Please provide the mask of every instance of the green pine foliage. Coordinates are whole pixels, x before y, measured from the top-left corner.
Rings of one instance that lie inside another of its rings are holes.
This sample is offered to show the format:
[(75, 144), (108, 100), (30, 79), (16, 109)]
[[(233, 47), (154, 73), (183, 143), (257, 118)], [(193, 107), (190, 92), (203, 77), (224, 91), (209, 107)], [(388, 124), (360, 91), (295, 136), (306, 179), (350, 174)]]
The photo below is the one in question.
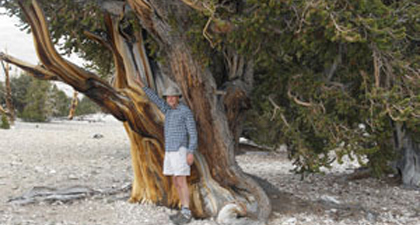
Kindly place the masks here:
[[(19, 115), (24, 111), (25, 106), (29, 103), (27, 98), (29, 89), (31, 85), (36, 79), (30, 76), (23, 74), (17, 76), (12, 76), (11, 81), (12, 101), (16, 110)], [(67, 116), (69, 110), (71, 99), (62, 91), (57, 88), (56, 85), (48, 85), (48, 99), (46, 103), (46, 107), (50, 108), (50, 112), (46, 113), (50, 116), (55, 117), (62, 117)], [(40, 81), (40, 83), (46, 83), (51, 84), (46, 81)], [(1, 83), (0, 85), (0, 94), (1, 92)], [(4, 101), (2, 98), (0, 101)]]
[(28, 91), (25, 97), (26, 104), (23, 110), (19, 115), (24, 121), (31, 122), (45, 122), (48, 120), (48, 116), (50, 112), (49, 108), (46, 107), (47, 105), (48, 91), (51, 87), (51, 83), (39, 80), (34, 80), (29, 86)]
[(1, 119), (0, 129), (10, 129), (10, 125), (6, 115), (4, 114), (2, 114)]
[[(338, 162), (346, 155), (361, 162), (363, 157), (369, 158), (368, 165), (378, 175), (387, 170), (390, 161), (395, 160), (397, 156), (393, 145), (393, 130), (396, 123), (403, 123), (415, 137), (420, 135), (420, 81), (419, 77), (420, 61), (419, 51), (420, 29), (420, 4), (412, 1), (343, 1), (339, 0), (295, 1), (248, 0), (240, 7), (245, 10), (234, 12), (219, 7), (216, 16), (221, 21), (228, 21), (234, 24), (235, 30), (226, 34), (213, 34), (213, 43), (217, 43), (216, 50), (221, 51), (228, 46), (255, 60), (254, 89), (252, 96), (253, 109), (249, 111), (245, 126), (244, 135), (261, 144), (276, 146), (287, 144), (298, 172), (319, 172), (322, 166), (328, 167), (335, 158), (330, 158), (329, 152), (335, 151)], [(204, 13), (193, 12), (191, 17), (195, 24), (188, 33), (195, 53), (205, 62), (205, 66), (212, 65), (216, 55), (202, 36), (202, 29), (209, 16)]]
[(82, 115), (93, 114), (101, 112), (101, 108), (87, 97), (83, 97), (81, 101), (79, 103), (76, 109), (76, 113), (74, 113), (78, 116)]
[(11, 86), (12, 101), (15, 109), (18, 112), (22, 112), (26, 104), (25, 99), (26, 94), (27, 96), (27, 92), (30, 85), (29, 84), (35, 79), (25, 74), (22, 74), (18, 76), (11, 76), (10, 84)]
[(71, 99), (62, 91), (58, 89), (56, 85), (54, 84), (47, 94), (48, 94), (46, 104), (46, 108), (49, 109), (48, 115), (51, 117), (65, 117), (68, 115), (71, 103)]
[[(45, 122), (52, 117), (64, 117), (68, 116), (71, 104), (71, 98), (67, 96), (64, 92), (58, 89), (56, 85), (49, 82), (36, 79), (27, 75), (22, 74), (18, 76), (12, 76), (11, 80), (12, 98), (13, 103), (18, 116), (25, 121), (32, 122)], [(95, 113), (101, 112), (100, 107), (88, 98), (83, 98), (79, 103), (76, 110), (76, 115), (94, 114)], [(5, 105), (5, 95), (4, 84), (0, 81), (0, 104)]]
[[(244, 135), (261, 144), (276, 146), (286, 143), (299, 172), (319, 172), (321, 167), (328, 167), (333, 160), (329, 153), (334, 150), (339, 163), (345, 155), (360, 161), (365, 157), (369, 158), (368, 165), (378, 175), (387, 170), (390, 161), (396, 158), (393, 142), (393, 134), (396, 124), (403, 124), (412, 137), (420, 137), (420, 22), (420, 2), (410, 0), (362, 0), (358, 1), (338, 0), (295, 1), (289, 0), (252, 0), (234, 1), (206, 0), (206, 4), (215, 10), (214, 17), (208, 30), (214, 49), (203, 35), (203, 29), (212, 13), (208, 11), (191, 10), (186, 21), (181, 24), (169, 15), (169, 22), (174, 30), (182, 29), (198, 61), (213, 72), (216, 83), (219, 87), (225, 82), (224, 53), (225, 49), (234, 49), (255, 62), (254, 89), (251, 96), (253, 108), (249, 111), (244, 129)], [(65, 53), (76, 51), (92, 63), (90, 67), (104, 74), (110, 74), (113, 66), (110, 52), (87, 39), (82, 32), (86, 29), (101, 35), (105, 34), (103, 17), (95, 3), (79, 4), (74, 1), (40, 0), (47, 15), (53, 19), (50, 24), (54, 41), (64, 40), (62, 47)], [(8, 9), (9, 14), (22, 16), (14, 0), (0, 0), (0, 5)], [(151, 57), (155, 57), (157, 51), (164, 51), (149, 40), (149, 50), (153, 50)], [(223, 27), (228, 24), (233, 29), (228, 32), (214, 32), (214, 26)]]
[(17, 82), (15, 85), (19, 93), (25, 93), (24, 97), (19, 96), (16, 101), (19, 107), (17, 108), (18, 116), (23, 120), (29, 122), (46, 122), (52, 117), (63, 117), (67, 116), (70, 106), (71, 99), (62, 91), (57, 88), (55, 84), (53, 85), (51, 82), (39, 80), (31, 77), (27, 78), (22, 78), (27, 76), (20, 76), (18, 79), (28, 80), (29, 82), (25, 84)]
[(6, 93), (5, 86), (3, 82), (0, 82), (0, 103), (1, 105), (5, 105), (6, 102), (5, 101)]

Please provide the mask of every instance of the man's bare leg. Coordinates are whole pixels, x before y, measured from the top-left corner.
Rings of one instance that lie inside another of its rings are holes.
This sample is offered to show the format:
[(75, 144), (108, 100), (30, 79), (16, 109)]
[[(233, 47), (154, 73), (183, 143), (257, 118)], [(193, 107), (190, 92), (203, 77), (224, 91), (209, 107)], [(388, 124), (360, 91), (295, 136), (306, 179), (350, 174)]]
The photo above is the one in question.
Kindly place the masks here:
[(174, 178), (173, 176), (173, 181), (176, 188), (182, 205), (181, 209), (178, 214), (169, 217), (176, 224), (184, 224), (189, 223), (192, 217), (191, 212), (189, 208), (189, 203), (190, 199), (188, 186), (187, 184), (187, 180), (185, 176), (175, 176)]
[[(179, 180), (177, 176), (172, 176), (172, 181), (175, 188), (177, 192), (178, 196), (182, 203), (182, 198), (183, 200), (181, 189), (179, 184)], [(171, 216), (170, 217), (171, 221), (172, 220), (178, 217), (181, 213), (181, 211), (178, 212), (178, 213)]]
[(180, 198), (181, 201), (182, 199), (182, 194), (178, 179), (178, 177), (176, 176), (172, 176), (172, 180), (176, 190), (179, 198)]
[(183, 207), (189, 208), (190, 199), (190, 195), (188, 186), (186, 176), (179, 176), (178, 178), (177, 176), (178, 182), (178, 183), (180, 190), (181, 194), (180, 197), (181, 203)]

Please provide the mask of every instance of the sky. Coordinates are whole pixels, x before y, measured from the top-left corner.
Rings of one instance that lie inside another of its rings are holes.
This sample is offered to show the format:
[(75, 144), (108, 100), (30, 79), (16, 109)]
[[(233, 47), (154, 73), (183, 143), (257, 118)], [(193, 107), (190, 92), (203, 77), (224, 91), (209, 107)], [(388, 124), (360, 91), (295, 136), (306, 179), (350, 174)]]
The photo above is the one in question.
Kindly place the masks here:
[[(18, 18), (14, 17), (9, 17), (1, 14), (5, 12), (4, 8), (0, 8), (0, 51), (5, 53), (7, 48), (7, 54), (19, 59), (36, 65), (39, 61), (36, 55), (32, 35), (27, 33), (26, 31), (22, 31), (17, 26), (19, 22)], [(57, 86), (61, 89), (66, 92), (67, 95), (72, 96), (73, 88), (67, 85), (62, 83), (56, 82)], [(79, 65), (83, 65), (83, 60), (74, 55), (73, 54), (70, 58), (71, 61)], [(3, 82), (5, 78), (3, 69), (0, 65), (0, 81)], [(15, 74), (16, 67), (12, 66), (12, 73), (10, 74)]]
[[(38, 62), (34, 48), (32, 36), (24, 31), (20, 31), (20, 29), (15, 25), (19, 24), (18, 19), (9, 17), (5, 15), (0, 15), (0, 51), (5, 52), (6, 48), (9, 54), (25, 61), (35, 64)], [(0, 12), (4, 12), (4, 9), (0, 8)]]

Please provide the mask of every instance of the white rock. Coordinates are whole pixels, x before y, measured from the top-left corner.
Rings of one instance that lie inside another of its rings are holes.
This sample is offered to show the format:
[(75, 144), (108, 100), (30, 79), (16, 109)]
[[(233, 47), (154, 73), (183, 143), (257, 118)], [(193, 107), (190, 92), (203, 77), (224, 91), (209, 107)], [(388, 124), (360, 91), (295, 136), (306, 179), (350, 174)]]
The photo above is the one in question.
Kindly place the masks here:
[(287, 224), (296, 224), (297, 220), (296, 218), (290, 218), (284, 222)]
[(78, 178), (76, 175), (72, 174), (70, 174), (69, 177), (69, 179), (73, 180), (77, 180)]
[(36, 166), (35, 169), (36, 172), (42, 172), (43, 170), (43, 168), (39, 166)]
[(324, 201), (336, 204), (340, 204), (340, 201), (338, 200), (334, 197), (327, 195), (322, 195), (320, 199)]

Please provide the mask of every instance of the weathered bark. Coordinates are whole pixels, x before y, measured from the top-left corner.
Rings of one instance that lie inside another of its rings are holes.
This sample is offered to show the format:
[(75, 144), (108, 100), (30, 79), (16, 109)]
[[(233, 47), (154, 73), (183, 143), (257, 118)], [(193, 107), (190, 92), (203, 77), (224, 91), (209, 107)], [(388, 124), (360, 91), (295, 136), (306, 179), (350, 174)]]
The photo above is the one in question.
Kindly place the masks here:
[(13, 106), (11, 90), (10, 81), (10, 77), (9, 70), (10, 72), (10, 67), (8, 63), (4, 64), (4, 63), (2, 60), (1, 62), (4, 70), (5, 76), (6, 102), (6, 106), (9, 113), (8, 114), (9, 120), (11, 125), (13, 125), (15, 120), (14, 106)]
[[(42, 12), (34, 1), (30, 4), (20, 4), (31, 26), (39, 59), (48, 71), (56, 75), (61, 80), (83, 93), (123, 122), (131, 143), (131, 151), (134, 176), (130, 201), (159, 203), (171, 207), (179, 206), (179, 200), (176, 191), (169, 178), (162, 175), (162, 165), (164, 154), (163, 124), (164, 116), (148, 99), (135, 81), (139, 75), (151, 88), (156, 88), (158, 82), (156, 77), (166, 74), (181, 88), (186, 103), (194, 113), (199, 135), (199, 145), (192, 171), (192, 175), (188, 180), (191, 192), (191, 207), (196, 217), (216, 217), (217, 215), (244, 216), (266, 222), (271, 210), (269, 199), (261, 187), (250, 177), (243, 173), (235, 161), (234, 152), (238, 145), (240, 126), (236, 125), (240, 120), (241, 114), (248, 105), (247, 90), (252, 84), (252, 63), (237, 56), (230, 70), (237, 82), (230, 82), (226, 94), (223, 98), (218, 98), (216, 83), (211, 73), (196, 62), (186, 41), (177, 31), (173, 31), (168, 24), (168, 11), (175, 7), (179, 16), (191, 9), (180, 1), (169, 5), (166, 1), (156, 1), (128, 0), (128, 3), (137, 15), (143, 27), (158, 43), (164, 51), (165, 63), (160, 65), (160, 74), (152, 73), (141, 33), (137, 31), (127, 32), (119, 21), (121, 17), (105, 16), (108, 35), (106, 40), (88, 33), (89, 37), (105, 45), (113, 52), (115, 67), (115, 78), (112, 86), (101, 80), (96, 76), (63, 59), (53, 47)], [(34, 66), (26, 69), (33, 70)]]
[[(204, 156), (210, 167), (210, 176), (225, 189), (229, 191), (234, 200), (244, 204), (248, 216), (255, 216), (262, 220), (266, 220), (270, 213), (271, 207), (268, 199), (264, 192), (256, 182), (245, 175), (235, 162), (234, 153), (237, 144), (229, 126), (229, 118), (227, 118), (226, 113), (229, 109), (224, 107), (223, 102), (219, 100), (215, 94), (217, 90), (215, 82), (211, 73), (196, 62), (187, 43), (187, 40), (183, 39), (182, 35), (171, 29), (167, 22), (169, 6), (178, 15), (186, 15), (188, 10), (185, 5), (180, 4), (173, 4), (168, 6), (165, 1), (131, 1), (127, 1), (139, 17), (144, 28), (158, 40), (166, 51), (166, 59), (169, 64), (167, 69), (172, 78), (180, 87), (186, 102), (195, 113), (198, 126), (199, 136), (199, 150)], [(232, 69), (236, 73), (239, 84), (241, 77), (245, 82), (249, 80), (248, 71), (243, 70), (244, 67), (249, 69), (253, 66), (237, 66), (242, 72)], [(218, 206), (215, 211), (210, 210), (213, 216), (227, 201), (222, 197), (216, 197), (215, 201)], [(184, 18), (177, 18), (179, 22)], [(240, 93), (246, 93), (243, 89)], [(194, 178), (190, 181), (196, 182)], [(244, 60), (242, 65), (247, 63)], [(231, 118), (232, 121), (237, 118)]]
[(0, 58), (4, 61), (13, 64), (26, 71), (28, 75), (32, 76), (32, 77), (43, 80), (53, 80), (55, 81), (60, 80), (59, 79), (56, 74), (48, 70), (44, 67), (41, 65), (34, 65), (20, 60), (16, 58), (6, 54), (2, 53), (0, 53)]
[(236, 52), (231, 49), (226, 49), (224, 53), (226, 65), (227, 63), (228, 82), (224, 83), (225, 94), (222, 99), (226, 113), (230, 130), (233, 135), (235, 142), (235, 152), (238, 152), (239, 148), (239, 139), (243, 129), (242, 125), (245, 118), (245, 113), (250, 107), (250, 100), (248, 96), (253, 84), (253, 61), (248, 62), (243, 56), (239, 56)]
[(405, 127), (404, 129), (404, 125), (400, 123), (395, 123), (394, 141), (395, 145), (394, 146), (397, 151), (399, 155), (399, 158), (396, 162), (395, 166), (402, 178), (403, 184), (412, 187), (420, 188), (420, 143), (415, 141), (413, 137)]

